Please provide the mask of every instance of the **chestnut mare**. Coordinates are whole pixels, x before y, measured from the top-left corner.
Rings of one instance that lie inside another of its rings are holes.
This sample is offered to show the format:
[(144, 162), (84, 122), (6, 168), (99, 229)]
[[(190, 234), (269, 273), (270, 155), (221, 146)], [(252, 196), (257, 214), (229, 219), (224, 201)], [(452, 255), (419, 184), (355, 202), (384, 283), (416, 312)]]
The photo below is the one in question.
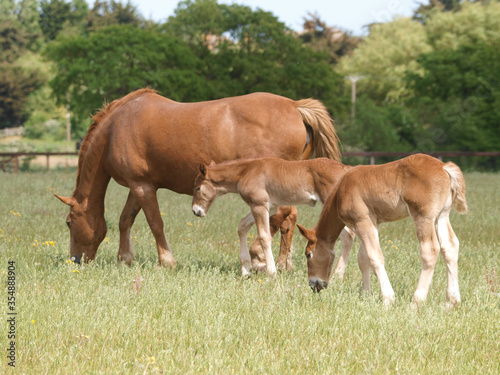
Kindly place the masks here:
[(334, 188), (322, 210), (318, 224), (313, 230), (308, 230), (298, 225), (300, 231), (308, 240), (306, 250), (309, 284), (315, 292), (327, 287), (335, 255), (332, 249), (344, 226), (349, 226), (360, 239), (361, 244), (358, 256), (358, 263), (362, 273), (363, 292), (370, 292), (370, 268), (372, 268), (380, 283), (382, 297), (385, 304), (390, 304), (396, 298), (384, 267), (384, 260), (380, 247), (378, 236), (378, 226), (384, 222), (396, 221), (410, 215), (414, 222), (420, 246), (422, 270), (413, 301), (418, 304), (426, 300), (438, 255), (441, 251), (447, 266), (447, 299), (451, 305), (460, 302), (458, 279), (458, 260), (459, 242), (450, 224), (449, 214), (453, 205), (458, 213), (466, 213), (465, 181), (460, 168), (451, 162), (444, 163), (428, 155), (416, 154), (391, 163), (375, 166), (358, 166), (349, 170)]
[[(324, 203), (333, 186), (350, 167), (329, 159), (323, 158), (299, 161), (288, 161), (278, 158), (260, 158), (230, 161), (217, 164), (213, 162), (208, 166), (201, 164), (199, 174), (196, 179), (193, 193), (192, 208), (194, 215), (201, 217), (205, 216), (216, 197), (228, 193), (238, 193), (250, 207), (251, 212), (239, 222), (238, 233), (240, 240), (240, 259), (243, 277), (249, 275), (252, 267), (247, 241), (248, 233), (252, 225), (256, 223), (258, 235), (257, 237), (264, 252), (266, 269), (271, 275), (276, 272), (271, 247), (272, 236), (269, 224), (269, 216), (274, 214), (279, 206), (307, 204), (314, 206), (318, 199)], [(353, 241), (354, 235), (346, 228), (341, 234), (343, 248), (342, 253), (349, 254)]]
[(70, 229), (71, 257), (78, 263), (83, 255), (86, 261), (93, 260), (107, 230), (104, 214), (104, 197), (111, 177), (130, 191), (119, 221), (120, 237), (118, 260), (130, 264), (134, 258), (130, 240), (130, 230), (138, 213), (142, 209), (156, 241), (159, 264), (169, 267), (175, 266), (175, 261), (163, 230), (164, 226), (159, 209), (156, 192), (160, 188), (166, 188), (178, 193), (191, 195), (200, 162), (204, 163), (265, 155), (281, 157), (287, 159), (306, 159), (312, 156), (324, 156), (334, 159), (339, 159), (338, 141), (332, 120), (324, 106), (318, 100), (306, 99), (296, 101), (268, 93), (258, 93), (200, 103), (179, 103), (163, 97), (148, 89), (141, 89), (111, 103), (93, 117), (94, 121), (83, 140), (79, 156), (76, 184), (72, 197), (56, 196), (71, 208), (66, 221)]

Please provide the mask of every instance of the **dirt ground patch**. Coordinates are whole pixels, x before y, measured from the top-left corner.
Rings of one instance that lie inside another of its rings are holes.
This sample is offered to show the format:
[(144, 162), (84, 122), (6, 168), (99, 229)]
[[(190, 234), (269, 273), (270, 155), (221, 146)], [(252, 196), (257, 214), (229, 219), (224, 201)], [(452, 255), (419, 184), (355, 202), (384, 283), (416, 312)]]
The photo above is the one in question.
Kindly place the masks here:
[[(49, 166), (50, 169), (63, 168), (76, 167), (78, 163), (78, 156), (50, 156), (48, 160)], [(31, 165), (36, 166), (47, 167), (47, 156), (38, 156), (31, 161)]]

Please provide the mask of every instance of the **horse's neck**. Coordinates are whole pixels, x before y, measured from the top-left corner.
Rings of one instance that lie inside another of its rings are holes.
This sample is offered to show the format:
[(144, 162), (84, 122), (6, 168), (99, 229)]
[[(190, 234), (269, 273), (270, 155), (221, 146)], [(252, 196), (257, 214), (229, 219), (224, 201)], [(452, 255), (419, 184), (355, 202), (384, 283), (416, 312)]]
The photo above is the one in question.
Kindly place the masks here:
[(218, 168), (213, 179), (213, 182), (222, 193), (237, 193), (238, 189), (238, 185), (243, 175), (246, 168), (245, 166), (235, 165), (231, 165)]
[(332, 191), (324, 206), (319, 219), (316, 229), (317, 230), (316, 234), (318, 239), (323, 241), (333, 248), (333, 246), (337, 240), (345, 225), (340, 219), (338, 215), (338, 208), (336, 196), (336, 191)]
[(317, 193), (320, 200), (324, 205), (330, 193), (333, 186), (338, 179), (333, 177), (336, 176), (335, 172), (327, 171), (315, 171), (311, 173), (315, 192)]
[(104, 154), (107, 149), (105, 140), (99, 140), (95, 139), (94, 142), (87, 151), (82, 162), (76, 187), (73, 195), (79, 203), (86, 201), (89, 208), (88, 212), (92, 212), (99, 215), (104, 213), (104, 200), (107, 187), (110, 180), (110, 175), (105, 171), (104, 164), (105, 159)]

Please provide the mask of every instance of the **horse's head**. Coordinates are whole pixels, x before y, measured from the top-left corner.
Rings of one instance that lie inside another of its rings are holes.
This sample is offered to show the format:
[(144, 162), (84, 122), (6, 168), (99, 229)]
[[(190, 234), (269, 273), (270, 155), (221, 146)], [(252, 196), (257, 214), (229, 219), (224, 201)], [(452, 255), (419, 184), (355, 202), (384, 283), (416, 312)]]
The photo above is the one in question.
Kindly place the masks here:
[(74, 198), (72, 198), (54, 195), (64, 203), (70, 206), (70, 211), (66, 219), (66, 223), (70, 231), (70, 259), (76, 263), (81, 263), (82, 256), (86, 262), (94, 259), (99, 245), (105, 237), (107, 230), (106, 222), (103, 216), (96, 216), (88, 215), (87, 210), (87, 201), (80, 203)]
[(326, 248), (324, 244), (318, 242), (316, 234), (316, 229), (308, 230), (297, 223), (300, 232), (308, 241), (306, 246), (305, 255), (307, 259), (308, 275), (309, 285), (314, 292), (319, 292), (323, 289), (327, 288), (333, 264), (335, 257), (335, 253)]
[(217, 191), (212, 182), (209, 175), (209, 167), (210, 167), (216, 164), (212, 161), (208, 167), (204, 164), (200, 164), (200, 169), (199, 173), (196, 178), (193, 193), (192, 207), (193, 213), (197, 216), (201, 217), (205, 217), (210, 207), (217, 195)]

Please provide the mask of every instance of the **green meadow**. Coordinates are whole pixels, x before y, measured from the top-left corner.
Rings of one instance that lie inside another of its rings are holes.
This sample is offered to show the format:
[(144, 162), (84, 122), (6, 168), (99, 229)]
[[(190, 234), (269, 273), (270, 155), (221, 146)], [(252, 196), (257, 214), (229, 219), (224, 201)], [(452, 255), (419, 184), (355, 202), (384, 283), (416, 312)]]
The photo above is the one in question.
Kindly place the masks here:
[[(356, 259), (358, 244), (353, 249), (344, 281), (332, 281), (327, 290), (314, 295), (307, 284), (304, 242), (297, 230), (294, 236), (294, 270), (272, 278), (264, 274), (254, 274), (247, 280), (241, 279), (237, 230), (238, 221), (249, 211), (237, 194), (217, 199), (206, 218), (197, 218), (191, 212), (191, 198), (163, 190), (158, 193), (166, 234), (178, 263), (175, 270), (158, 269), (155, 244), (142, 212), (131, 231), (137, 261), (130, 267), (116, 265), (119, 239), (118, 220), (128, 191), (111, 181), (106, 198), (107, 236), (99, 249), (95, 262), (81, 266), (69, 262), (69, 233), (64, 221), (69, 210), (53, 194), (70, 195), (74, 188), (75, 172), (54, 171), (49, 173), (0, 174), (0, 258), (2, 319), (0, 372), (26, 374), (384, 374), (499, 374), (500, 367), (500, 174), (466, 173), (469, 215), (452, 214), (451, 221), (460, 242), (459, 272), (462, 303), (453, 309), (446, 306), (446, 271), (443, 259), (439, 259), (427, 302), (418, 309), (410, 305), (420, 272), (420, 261), (414, 227), (410, 219), (381, 226), (380, 239), (388, 274), (396, 294), (396, 301), (389, 309), (383, 306), (377, 279), (372, 275), (372, 295), (360, 297), (361, 278)], [(311, 228), (316, 224), (321, 208), (299, 207), (299, 223)], [(12, 328), (15, 335), (15, 370), (8, 365)], [(15, 288), (15, 304), (8, 305), (8, 299), (13, 284)], [(272, 243), (276, 259), (280, 240), (278, 234)], [(9, 278), (9, 262), (14, 266), (15, 280)], [(16, 321), (13, 327), (8, 321), (13, 315)]]

